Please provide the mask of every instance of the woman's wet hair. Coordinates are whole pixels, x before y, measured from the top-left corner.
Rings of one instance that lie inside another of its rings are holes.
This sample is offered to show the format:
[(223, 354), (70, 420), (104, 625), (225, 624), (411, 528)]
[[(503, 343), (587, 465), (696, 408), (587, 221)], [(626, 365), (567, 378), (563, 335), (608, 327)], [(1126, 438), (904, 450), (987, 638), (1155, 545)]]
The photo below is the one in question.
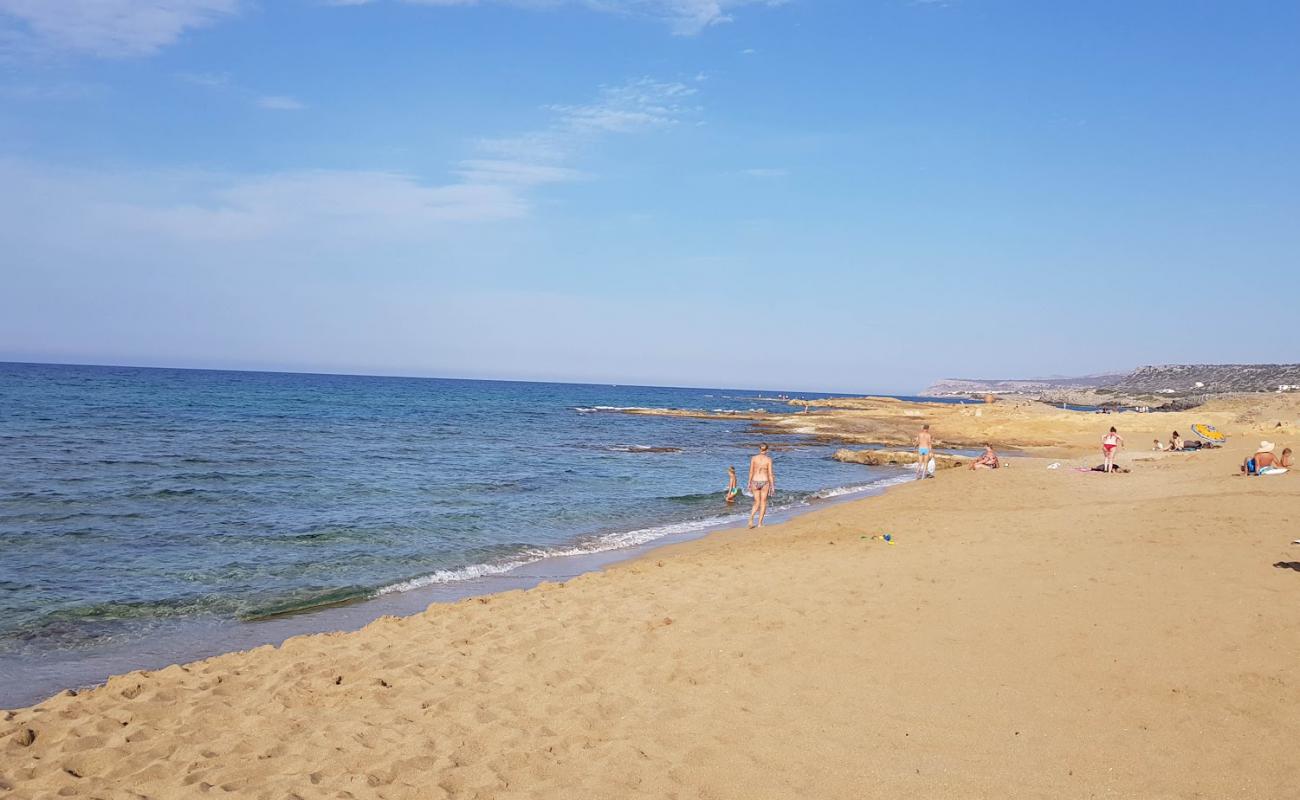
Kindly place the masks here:
[(1116, 427), (1112, 426), (1109, 432), (1112, 433), (1117, 433)]

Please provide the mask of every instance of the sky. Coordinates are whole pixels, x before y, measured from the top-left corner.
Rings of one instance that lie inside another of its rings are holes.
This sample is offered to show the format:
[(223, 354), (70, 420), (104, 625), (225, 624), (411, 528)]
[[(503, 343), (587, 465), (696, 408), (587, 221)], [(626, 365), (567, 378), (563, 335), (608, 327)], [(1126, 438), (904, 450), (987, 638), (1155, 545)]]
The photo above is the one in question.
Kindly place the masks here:
[(1297, 258), (1300, 240), (1300, 3), (1179, 0), (256, 0), (0, 0), (0, 360), (844, 391), (914, 391), (941, 377), (1025, 377), (1112, 372), (1152, 363), (1294, 362)]

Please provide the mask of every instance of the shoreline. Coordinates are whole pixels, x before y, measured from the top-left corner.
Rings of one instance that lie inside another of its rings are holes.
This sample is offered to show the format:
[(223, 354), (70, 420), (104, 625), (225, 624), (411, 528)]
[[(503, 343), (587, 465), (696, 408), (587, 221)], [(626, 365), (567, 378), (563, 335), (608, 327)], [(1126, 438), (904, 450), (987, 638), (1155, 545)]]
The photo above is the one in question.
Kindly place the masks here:
[(104, 686), (5, 713), (0, 728), (0, 784), (18, 798), (139, 791), (166, 798), (214, 789), (255, 797), (537, 798), (649, 796), (694, 798), (1083, 796), (1276, 798), (1292, 792), (1291, 757), (1300, 734), (1300, 684), (1294, 676), (1300, 553), (1286, 522), (1300, 516), (1300, 483), (1294, 476), (1237, 478), (1237, 464), (1271, 419), (1237, 425), (1227, 448), (1193, 453), (1124, 452), (1119, 460), (1134, 471), (1116, 476), (1074, 471), (1096, 461), (1092, 449), (1074, 448), (1058, 470), (1041, 457), (1013, 457), (1010, 469), (979, 472), (957, 469), (863, 499), (829, 504), (756, 532), (729, 528), (569, 579), (431, 606), (409, 618), (381, 617), (355, 632), (294, 636), (283, 643), (111, 679)]
[[(417, 578), (394, 582), (369, 596), (250, 619), (190, 619), (161, 624), (158, 629), (94, 652), (56, 651), (42, 666), (41, 672), (31, 675), (31, 659), (0, 655), (0, 670), (33, 680), (36, 688), (6, 690), (0, 684), (0, 711), (31, 706), (70, 689), (79, 692), (97, 688), (118, 676), (142, 670), (150, 671), (267, 646), (278, 646), (297, 636), (355, 632), (381, 617), (406, 617), (421, 613), (430, 606), (536, 587), (541, 583), (565, 581), (627, 561), (643, 558), (662, 548), (701, 539), (726, 530), (744, 529), (744, 513), (734, 512), (727, 516), (659, 526), (664, 529), (683, 528), (629, 544), (587, 551), (577, 547), (516, 564), (510, 568), (453, 580), (439, 581)], [(811, 502), (805, 501), (768, 512), (770, 526), (839, 504), (870, 498), (911, 479), (905, 474), (895, 477), (883, 477), (866, 484), (820, 490)]]

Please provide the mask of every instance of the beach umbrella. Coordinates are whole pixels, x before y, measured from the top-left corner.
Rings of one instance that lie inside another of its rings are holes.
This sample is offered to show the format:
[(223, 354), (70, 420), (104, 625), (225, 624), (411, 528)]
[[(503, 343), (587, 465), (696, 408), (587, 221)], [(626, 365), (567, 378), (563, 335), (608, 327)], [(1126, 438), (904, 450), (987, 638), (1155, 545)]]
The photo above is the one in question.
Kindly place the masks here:
[(1192, 432), (1201, 439), (1214, 445), (1221, 445), (1225, 443), (1227, 439), (1225, 435), (1217, 430), (1214, 426), (1201, 423), (1191, 425)]

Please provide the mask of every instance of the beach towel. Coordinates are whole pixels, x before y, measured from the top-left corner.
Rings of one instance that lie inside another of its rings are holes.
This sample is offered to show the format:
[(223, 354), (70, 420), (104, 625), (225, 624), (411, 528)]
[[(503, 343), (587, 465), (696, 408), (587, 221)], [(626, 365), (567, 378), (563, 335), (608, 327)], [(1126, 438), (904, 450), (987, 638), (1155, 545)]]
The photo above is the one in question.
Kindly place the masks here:
[(1282, 467), (1270, 467), (1272, 466), (1259, 469), (1257, 473), (1259, 476), (1276, 475), (1284, 474), (1288, 472), (1288, 468)]

